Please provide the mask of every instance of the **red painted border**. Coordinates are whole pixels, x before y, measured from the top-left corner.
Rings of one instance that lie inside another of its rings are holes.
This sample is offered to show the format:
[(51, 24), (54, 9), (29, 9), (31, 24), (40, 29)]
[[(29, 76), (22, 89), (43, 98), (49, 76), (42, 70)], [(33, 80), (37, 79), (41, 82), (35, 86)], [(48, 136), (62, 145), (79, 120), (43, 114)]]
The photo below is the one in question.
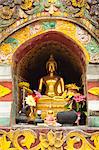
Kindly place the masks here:
[[(3, 101), (3, 102), (6, 101), (11, 101), (9, 102), (13, 101), (12, 92), (2, 97), (0, 97), (0, 102)], [(4, 82), (0, 82), (0, 86), (1, 85), (8, 88), (12, 91), (12, 82), (2, 81)]]

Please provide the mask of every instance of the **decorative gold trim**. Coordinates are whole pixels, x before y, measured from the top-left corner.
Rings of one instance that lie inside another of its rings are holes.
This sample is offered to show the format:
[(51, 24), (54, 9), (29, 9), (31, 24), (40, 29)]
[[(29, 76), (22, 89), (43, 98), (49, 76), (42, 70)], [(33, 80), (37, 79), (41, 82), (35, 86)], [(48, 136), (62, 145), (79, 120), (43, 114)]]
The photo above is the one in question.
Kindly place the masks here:
[(6, 95), (11, 93), (11, 90), (8, 88), (4, 86), (0, 85), (0, 98), (4, 96), (6, 96)]
[[(44, 28), (44, 23), (49, 23), (48, 26), (48, 27), (50, 26), (50, 22), (54, 22), (51, 20), (49, 22), (45, 21), (46, 22), (36, 22), (35, 21), (34, 26), (28, 25), (30, 26), (27, 26), (20, 30), (16, 32), (8, 38), (16, 40), (16, 45), (12, 43), (2, 43), (0, 47), (1, 51), (1, 58), (5, 59), (3, 61), (4, 63), (5, 61), (9, 61), (5, 63), (12, 63), (11, 58), (13, 54), (21, 44), (25, 43), (26, 41), (36, 37), (37, 36), (45, 33), (49, 31), (54, 31), (62, 33), (65, 36), (71, 39), (76, 43), (74, 44), (77, 44), (85, 55), (86, 62), (89, 61), (90, 61), (90, 54), (87, 50), (85, 45), (84, 42), (81, 41), (78, 36), (77, 33), (78, 26), (77, 26), (74, 24), (68, 21), (58, 20), (54, 21), (55, 25), (52, 29), (51, 27), (49, 28)], [(10, 51), (9, 48), (9, 47), (11, 47)], [(82, 28), (81, 31), (83, 32)], [(2, 61), (1, 61), (0, 63), (2, 63)], [(87, 36), (89, 37), (88, 34)], [(11, 56), (10, 54), (11, 51)], [(32, 27), (32, 31), (31, 29)], [(86, 33), (87, 35), (87, 32)], [(6, 59), (7, 57), (7, 60)]]
[(88, 91), (88, 93), (98, 96), (99, 96), (99, 87), (92, 87), (94, 88), (90, 88)]
[[(77, 142), (79, 146), (79, 150), (85, 150), (83, 149), (90, 150), (99, 150), (99, 132), (89, 133), (88, 133), (81, 131), (70, 131), (70, 132), (66, 130), (52, 130), (46, 129), (42, 130), (36, 129), (37, 130), (25, 129), (15, 129), (17, 130), (12, 130), (8, 131), (0, 130), (0, 150), (24, 150), (24, 147), (28, 149), (29, 150), (64, 150), (62, 149), (71, 150), (78, 150), (77, 144)], [(93, 144), (90, 143), (94, 142), (93, 143)]]

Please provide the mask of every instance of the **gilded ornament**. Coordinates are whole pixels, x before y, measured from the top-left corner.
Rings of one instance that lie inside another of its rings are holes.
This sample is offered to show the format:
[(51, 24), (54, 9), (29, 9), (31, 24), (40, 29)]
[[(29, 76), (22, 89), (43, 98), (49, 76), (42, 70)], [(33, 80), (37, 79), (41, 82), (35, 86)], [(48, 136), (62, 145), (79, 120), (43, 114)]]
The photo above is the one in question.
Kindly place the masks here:
[[(48, 26), (44, 25), (42, 25), (42, 22), (37, 23), (32, 25), (33, 31), (30, 26), (29, 24), (28, 26), (23, 28), (24, 29), (19, 30), (12, 35), (10, 37), (14, 39), (12, 43), (2, 43), (0, 47), (2, 53), (3, 51), (4, 55), (2, 55), (2, 58), (9, 55), (8, 59), (9, 58), (11, 58), (11, 56), (16, 50), (18, 46), (19, 46), (27, 40), (43, 33), (46, 32), (47, 28), (50, 29), (55, 29), (57, 31), (64, 33), (66, 35), (67, 35), (73, 39), (77, 44), (81, 46), (84, 52), (88, 59), (89, 61), (89, 58), (88, 51), (91, 56), (94, 52), (95, 55), (90, 57), (92, 57), (92, 59), (90, 61), (97, 62), (99, 57), (98, 56), (98, 45), (96, 41), (97, 40), (93, 40), (96, 42), (91, 42), (89, 41), (93, 38), (88, 34), (82, 33), (76, 30), (78, 30), (78, 27), (74, 24), (67, 21), (59, 21), (59, 20), (54, 24), (56, 25), (52, 24)], [(17, 22), (17, 26), (18, 26), (22, 23), (19, 22), (21, 21)], [(7, 58), (5, 58), (7, 63), (8, 62), (10, 61), (7, 61)], [(1, 36), (3, 37), (6, 35), (4, 34)], [(23, 24), (24, 22), (25, 18), (22, 22)], [(52, 22), (56, 22), (54, 21), (49, 21)], [(94, 56), (95, 56), (95, 60), (94, 61)], [(10, 30), (12, 30), (11, 27)], [(8, 32), (10, 32), (9, 29)], [(80, 33), (80, 35), (78, 34)], [(45, 28), (42, 28), (43, 27)]]
[(27, 82), (21, 82), (17, 85), (21, 88), (25, 87), (29, 88), (30, 86), (31, 85)]
[(4, 136), (0, 137), (0, 150), (10, 150), (10, 147), (11, 141), (7, 141), (6, 136), (7, 135), (2, 135)]
[[(62, 135), (62, 132), (57, 132), (59, 133), (55, 132), (55, 133), (51, 130), (46, 134), (48, 135), (41, 133), (40, 134), (40, 146), (44, 149), (48, 148), (46, 149), (50, 150), (55, 149), (55, 150), (60, 148), (60, 150), (61, 150), (61, 148), (64, 142), (64, 139)], [(57, 136), (58, 135), (60, 136)]]
[(88, 93), (98, 96), (99, 96), (99, 87), (94, 87), (90, 89), (89, 88)]
[(76, 7), (84, 7), (86, 3), (86, 0), (70, 0), (72, 1), (72, 5)]
[(72, 84), (68, 84), (64, 86), (68, 89), (74, 89), (78, 91), (79, 91), (79, 87), (74, 83)]
[(94, 144), (96, 148), (95, 150), (99, 150), (99, 133), (97, 132), (91, 136), (91, 140), (94, 141)]
[[(75, 24), (69, 22), (65, 22), (65, 24), (63, 21), (59, 22), (61, 21), (57, 22), (56, 30), (57, 29), (61, 31), (65, 34), (67, 34), (72, 37), (73, 36), (74, 37), (76, 33), (76, 28)], [(63, 26), (63, 24), (64, 24), (64, 25)]]
[(37, 13), (36, 16), (39, 17), (41, 16), (41, 13)]
[(0, 17), (4, 19), (10, 19), (12, 16), (14, 12), (14, 9), (12, 9), (8, 6), (5, 6), (1, 8), (0, 13)]
[(21, 141), (22, 146), (26, 146), (29, 150), (30, 148), (32, 143), (35, 143), (35, 140), (37, 137), (35, 133), (33, 134), (32, 132), (28, 131), (27, 130), (25, 134), (24, 132), (25, 139)]
[(25, 10), (31, 9), (32, 5), (32, 0), (22, 0), (22, 3), (20, 7)]
[(74, 15), (76, 17), (82, 17), (80, 18), (84, 17), (85, 8), (83, 7), (82, 7), (79, 12)]
[(8, 88), (1, 85), (0, 86), (0, 97), (6, 96), (6, 95), (11, 93), (11, 90)]
[(22, 44), (24, 42), (30, 38), (30, 29), (29, 26), (26, 27), (21, 30), (20, 30), (10, 37), (17, 39), (19, 42), (20, 43)]
[(2, 43), (1, 47), (0, 48), (1, 50), (6, 56), (11, 53), (13, 49), (11, 45), (12, 44), (6, 43)]
[[(50, 0), (46, 1), (42, 0), (41, 1), (37, 0), (12, 0), (4, 1), (6, 0), (1, 0), (0, 4), (2, 4), (1, 6), (1, 13), (0, 15), (2, 16), (3, 20), (1, 20), (1, 22), (2, 28), (1, 26), (1, 31), (5, 29), (15, 21), (18, 20), (23, 21), (19, 19), (22, 18), (27, 18), (27, 21), (30, 20), (34, 19), (35, 17), (39, 17), (39, 16), (35, 16), (35, 14), (40, 13), (40, 16), (44, 16), (49, 16), (49, 13), (47, 13), (46, 12), (46, 9), (49, 8), (49, 10), (47, 10), (47, 12), (50, 12), (51, 15), (63, 17), (67, 17), (67, 15), (64, 14), (65, 12), (68, 13), (68, 17), (69, 19), (74, 20), (80, 24), (81, 22), (84, 26), (84, 19), (90, 20), (89, 21), (91, 26), (98, 28), (98, 1), (96, 0), (95, 3), (93, 1), (81, 0)], [(97, 34), (98, 33), (94, 31), (97, 29), (93, 28), (91, 31), (90, 26), (87, 26), (88, 30), (89, 28), (91, 32), (92, 31)], [(11, 11), (15, 9), (16, 11), (16, 13), (13, 13), (13, 17), (12, 18)], [(2, 9), (6, 7), (9, 7), (9, 11), (6, 12), (6, 8), (5, 10)], [(7, 21), (9, 21), (9, 17), (10, 19), (11, 23), (5, 22), (7, 23), (4, 23), (6, 18)], [(59, 9), (55, 11), (56, 8)], [(1, 15), (3, 14), (3, 11), (5, 15)], [(2, 8), (2, 6), (3, 6), (5, 7)], [(12, 19), (14, 20), (11, 21), (11, 19)], [(89, 6), (88, 4), (89, 2)], [(21, 24), (23, 24), (22, 22)], [(13, 9), (10, 9), (11, 8)], [(58, 14), (57, 12), (58, 11)]]
[[(37, 135), (34, 131), (30, 130), (26, 129), (28, 130), (24, 129), (26, 130), (19, 130), (21, 129), (17, 130), (13, 133), (13, 141), (12, 142), (15, 148), (19, 149), (17, 150), (22, 150), (22, 147), (20, 146), (25, 146), (29, 149), (30, 149), (32, 142), (34, 144), (37, 138)], [(22, 137), (20, 136), (24, 136), (24, 139), (21, 140), (19, 145), (18, 140), (18, 138)]]
[(48, 0), (49, 3), (54, 3), (58, 0)]
[[(71, 150), (77, 150), (79, 149), (73, 146), (77, 143), (80, 143), (80, 147), (79, 150), (99, 150), (99, 132), (89, 133), (88, 133), (81, 131), (70, 131), (70, 132), (66, 134), (66, 131), (54, 131), (50, 130), (46, 135), (46, 133), (42, 133), (41, 131), (37, 129), (39, 131), (38, 138), (37, 140), (37, 136), (36, 132), (30, 129), (31, 130), (21, 129), (15, 129), (17, 130), (12, 130), (8, 131), (0, 130), (0, 150), (23, 150), (23, 147), (25, 147), (29, 150), (64, 150), (62, 149)], [(37, 143), (36, 146), (32, 146), (32, 144), (34, 144)], [(64, 147), (64, 142), (67, 145), (65, 146)], [(93, 143), (93, 144), (90, 143), (94, 142)], [(88, 141), (87, 139), (88, 137)], [(46, 129), (45, 130), (46, 132)], [(23, 137), (25, 138), (22, 138)]]
[(76, 143), (81, 141), (82, 143), (79, 149), (80, 150), (85, 150), (83, 149), (88, 150), (98, 150), (97, 147), (98, 149), (98, 144), (99, 144), (97, 140), (99, 137), (99, 131), (97, 134), (96, 132), (94, 137), (94, 134), (91, 136), (91, 140), (94, 140), (94, 144), (96, 144), (95, 147), (87, 141), (87, 140), (84, 136), (82, 131), (82, 133), (78, 131), (79, 132), (73, 131), (72, 133), (71, 131), (68, 135), (67, 133), (66, 139), (67, 143), (67, 147), (66, 145), (65, 148), (67, 150), (75, 150), (73, 149), (77, 150), (74, 148), (74, 144), (76, 144)]
[[(63, 13), (58, 10), (54, 12), (53, 15), (54, 16), (62, 16), (63, 14)], [(64, 13), (64, 16), (66, 16), (67, 18), (68, 14), (66, 13)]]

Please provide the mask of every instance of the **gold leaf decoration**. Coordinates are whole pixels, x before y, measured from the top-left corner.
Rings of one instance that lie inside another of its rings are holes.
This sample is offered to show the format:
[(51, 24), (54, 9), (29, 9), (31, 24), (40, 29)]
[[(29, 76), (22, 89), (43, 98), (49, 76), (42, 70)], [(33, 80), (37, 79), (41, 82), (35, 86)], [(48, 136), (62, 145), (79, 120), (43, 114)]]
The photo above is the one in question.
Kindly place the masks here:
[(46, 149), (50, 150), (54, 149), (52, 150), (56, 149), (54, 150), (59, 149), (61, 150), (62, 148), (62, 146), (64, 142), (62, 135), (62, 132), (58, 132), (58, 135), (60, 136), (56, 136), (57, 132), (53, 132), (51, 129), (47, 134), (48, 135), (40, 133), (40, 142), (39, 146), (43, 148), (41, 149), (45, 149), (48, 148)]
[(0, 137), (0, 150), (8, 150), (10, 147), (11, 141), (7, 141), (6, 136), (7, 135), (2, 135), (4, 136)]
[(23, 0), (23, 3), (21, 4), (21, 8), (25, 10), (27, 10), (31, 8), (32, 6), (32, 0)]
[(35, 143), (35, 141), (37, 138), (37, 137), (36, 133), (30, 130), (18, 130), (14, 133), (13, 138), (14, 136), (14, 141), (13, 142), (14, 146), (18, 148), (18, 150), (22, 150), (22, 149), (19, 144), (17, 140), (19, 137), (24, 136), (24, 139), (20, 141), (21, 145), (24, 146), (26, 146), (29, 150), (30, 148), (32, 143)]
[(96, 150), (99, 150), (99, 133), (96, 133), (91, 136), (91, 140), (94, 141), (94, 144), (96, 148)]
[[(81, 141), (82, 144), (81, 145), (79, 149), (80, 150), (85, 150), (83, 149), (90, 150), (98, 150), (98, 149), (94, 147), (94, 146), (90, 144), (84, 136), (84, 135), (80, 133), (82, 132), (77, 132), (73, 131), (74, 132), (70, 132), (66, 137), (67, 144), (65, 148), (67, 150), (77, 150), (74, 148), (74, 144), (76, 144), (76, 143)], [(99, 134), (98, 132), (98, 136), (99, 138)], [(88, 134), (87, 136), (89, 136)]]
[(21, 141), (22, 146), (26, 146), (28, 149), (32, 146), (30, 145), (35, 142), (35, 138), (37, 138), (32, 134), (30, 133), (32, 132), (28, 132), (28, 137), (26, 132), (26, 134), (23, 135), (25, 135), (25, 139)]
[(94, 95), (99, 96), (99, 87), (94, 87), (88, 90), (89, 93)]
[[(60, 132), (60, 129), (56, 131), (57, 130), (53, 131), (51, 130), (46, 133), (46, 130), (48, 129), (43, 129), (44, 134), (43, 132), (42, 134), (42, 130), (39, 129), (39, 128), (34, 131), (30, 129), (16, 129), (8, 131), (8, 132), (4, 130), (0, 130), (0, 150), (21, 150), (25, 149), (22, 147), (26, 147), (27, 150), (66, 150), (77, 150), (79, 149), (74, 146), (77, 142), (81, 144), (80, 145), (79, 150), (99, 150), (99, 132), (88, 133), (81, 130), (69, 131), (62, 129)], [(38, 131), (38, 137), (37, 135), (36, 131), (37, 133)], [(54, 140), (54, 142), (51, 141)], [(90, 143), (94, 142), (93, 143), (93, 144)], [(86, 130), (87, 132), (87, 127)]]
[(49, 145), (52, 146), (56, 143), (55, 142), (56, 134), (54, 132), (50, 131), (50, 133), (49, 131), (47, 135), (48, 137)]
[(21, 88), (25, 87), (29, 88), (30, 84), (27, 82), (21, 82), (17, 84), (19, 85), (18, 86)]
[(40, 133), (40, 137), (41, 145), (40, 143), (41, 147), (46, 148), (48, 148), (49, 144), (49, 142), (46, 136), (46, 134)]
[(78, 6), (79, 7), (84, 7), (86, 3), (86, 0), (72, 0), (72, 5), (76, 7)]
[(11, 92), (12, 91), (8, 88), (1, 85), (0, 86), (0, 97), (1, 97), (5, 96)]
[(68, 89), (74, 89), (79, 91), (79, 87), (74, 83), (70, 83), (72, 84), (68, 84), (64, 86)]

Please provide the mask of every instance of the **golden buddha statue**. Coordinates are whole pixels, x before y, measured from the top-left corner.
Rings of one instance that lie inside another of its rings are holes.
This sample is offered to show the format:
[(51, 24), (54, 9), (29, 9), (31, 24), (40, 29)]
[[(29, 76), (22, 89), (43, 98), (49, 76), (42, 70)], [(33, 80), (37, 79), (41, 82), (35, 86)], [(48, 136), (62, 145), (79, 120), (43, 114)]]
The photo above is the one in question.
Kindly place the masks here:
[(46, 88), (44, 94), (39, 100), (38, 104), (37, 105), (37, 109), (42, 110), (42, 117), (44, 118), (46, 116), (46, 112), (49, 112), (47, 111), (52, 110), (54, 113), (55, 114), (60, 111), (65, 110), (65, 108), (64, 107), (66, 102), (64, 98), (63, 97), (65, 92), (64, 91), (64, 82), (63, 78), (57, 75), (56, 74), (57, 64), (54, 58), (53, 59), (53, 55), (50, 55), (50, 57), (46, 64), (46, 68), (48, 73), (49, 74), (45, 76), (40, 79), (39, 88), (38, 90), (41, 94), (43, 90), (43, 86), (44, 84)]
[(38, 91), (40, 92), (42, 91), (43, 83), (46, 87), (45, 95), (52, 98), (56, 96), (58, 96), (62, 95), (62, 94), (64, 91), (64, 83), (63, 78), (60, 78), (62, 77), (56, 75), (55, 72), (56, 74), (57, 64), (55, 60), (54, 61), (53, 55), (50, 55), (50, 57), (47, 63), (46, 64), (46, 68), (48, 72), (48, 75), (41, 78), (40, 81), (39, 87)]

